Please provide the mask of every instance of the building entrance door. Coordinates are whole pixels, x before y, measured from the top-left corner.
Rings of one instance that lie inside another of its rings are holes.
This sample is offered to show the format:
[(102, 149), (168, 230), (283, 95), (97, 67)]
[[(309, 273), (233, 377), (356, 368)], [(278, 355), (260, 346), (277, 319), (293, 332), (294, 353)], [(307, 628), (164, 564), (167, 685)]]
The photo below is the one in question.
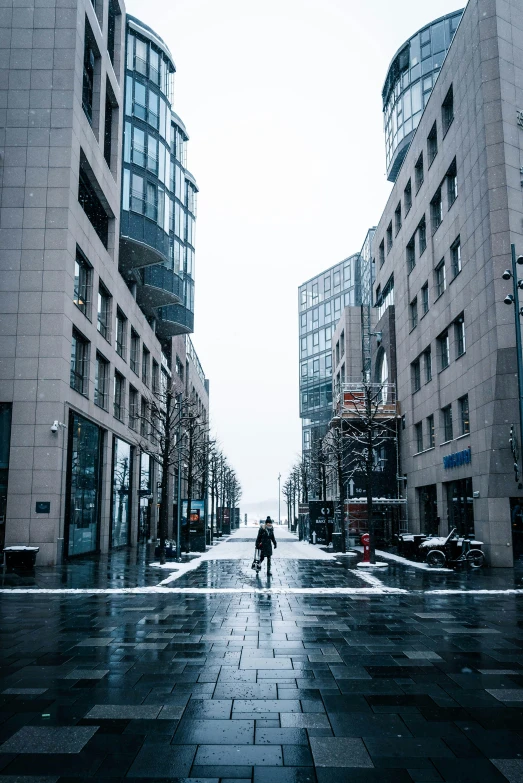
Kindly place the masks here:
[(475, 537), (474, 526), (472, 481), (471, 477), (453, 481), (447, 483), (447, 502), (449, 529), (456, 528), (458, 536), (467, 536)]
[(436, 484), (424, 486), (418, 488), (419, 509), (420, 521), (420, 532), (427, 534), (439, 535), (439, 518), (437, 512), (437, 501)]

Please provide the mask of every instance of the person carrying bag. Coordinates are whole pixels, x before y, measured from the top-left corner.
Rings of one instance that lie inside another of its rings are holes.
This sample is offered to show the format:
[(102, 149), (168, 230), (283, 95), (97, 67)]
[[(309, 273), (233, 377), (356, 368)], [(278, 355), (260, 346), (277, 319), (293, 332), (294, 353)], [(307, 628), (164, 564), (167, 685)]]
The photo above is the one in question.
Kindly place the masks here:
[(273, 525), (270, 516), (268, 516), (263, 527), (260, 528), (256, 541), (256, 549), (260, 551), (260, 560), (255, 569), (259, 572), (261, 569), (261, 564), (266, 557), (267, 560), (267, 576), (271, 576), (271, 560), (273, 548), (276, 549), (277, 545), (274, 534)]

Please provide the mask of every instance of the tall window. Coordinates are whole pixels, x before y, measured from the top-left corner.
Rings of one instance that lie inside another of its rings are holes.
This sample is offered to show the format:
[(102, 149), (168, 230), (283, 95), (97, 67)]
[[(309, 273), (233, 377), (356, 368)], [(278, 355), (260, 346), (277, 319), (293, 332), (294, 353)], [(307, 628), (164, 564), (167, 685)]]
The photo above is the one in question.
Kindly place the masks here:
[(148, 349), (143, 345), (142, 356), (142, 381), (147, 387), (149, 384), (149, 375), (150, 353)]
[(148, 404), (146, 399), (142, 397), (141, 399), (140, 420), (140, 433), (142, 437), (148, 437), (149, 431), (149, 409)]
[(441, 409), (442, 419), (442, 424), (444, 437), (444, 441), (449, 441), (453, 439), (452, 407), (449, 405)]
[(454, 158), (451, 165), (448, 170), (446, 175), (447, 187), (448, 207), (450, 208), (454, 202), (457, 198), (458, 194), (458, 188), (457, 171), (456, 158)]
[(99, 187), (93, 174), (82, 151), (81, 151), (79, 175), (78, 200), (92, 226), (105, 248), (108, 247), (110, 215), (99, 197), (97, 191)]
[(427, 448), (433, 448), (435, 445), (435, 434), (434, 415), (429, 415), (426, 420), (427, 430)]
[(114, 417), (122, 421), (124, 417), (124, 404), (125, 380), (123, 375), (115, 371), (114, 378)]
[(89, 342), (74, 328), (72, 334), (71, 354), (70, 377), (70, 386), (82, 395), (87, 396), (88, 392), (89, 349)]
[(470, 433), (469, 407), (468, 394), (458, 399), (460, 422), (460, 434), (463, 435)]
[(439, 350), (440, 356), (440, 371), (448, 367), (450, 359), (449, 352), (449, 336), (446, 330), (438, 339)]
[(413, 236), (407, 244), (406, 247), (406, 252), (407, 270), (409, 274), (411, 273), (414, 268), (416, 264), (415, 245), (415, 237)]
[(404, 190), (404, 210), (405, 216), (409, 212), (412, 206), (412, 189), (411, 180), (410, 177)]
[(459, 236), (454, 242), (451, 247), (451, 260), (452, 272), (454, 278), (461, 272), (462, 267), (461, 254), (460, 238)]
[(457, 357), (458, 357), (464, 354), (466, 349), (464, 317), (461, 314), (455, 322), (454, 325), (455, 334), (456, 352)]
[(424, 315), (428, 312), (429, 308), (429, 290), (428, 281), (422, 286), (421, 291), (422, 315)]
[(436, 298), (438, 298), (442, 295), (446, 288), (446, 284), (445, 263), (443, 258), (435, 269), (435, 280)]
[(423, 153), (421, 153), (415, 164), (415, 182), (416, 192), (419, 190), (424, 180), (424, 172)]
[(413, 393), (417, 392), (421, 387), (421, 382), (420, 361), (418, 357), (411, 365), (411, 369), (412, 385)]
[(419, 453), (423, 451), (423, 429), (422, 422), (418, 422), (420, 423), (415, 424), (415, 440), (416, 452)]
[(96, 359), (95, 384), (94, 391), (94, 401), (97, 406), (105, 410), (108, 410), (109, 386), (109, 362), (101, 355), (97, 352)]
[(443, 215), (442, 207), (442, 203), (441, 188), (438, 188), (430, 203), (431, 220), (432, 234), (438, 229), (441, 224)]
[(74, 291), (73, 300), (75, 304), (84, 314), (87, 318), (91, 319), (91, 302), (92, 280), (92, 269), (83, 256), (77, 249), (75, 264)]
[(411, 330), (417, 326), (418, 322), (418, 305), (417, 298), (416, 296), (409, 306), (410, 314), (410, 326)]
[(384, 240), (382, 240), (379, 246), (379, 263), (381, 267), (384, 263), (385, 259), (385, 249)]
[(426, 231), (426, 224), (425, 217), (423, 217), (418, 226), (419, 255), (421, 256), (424, 252), (426, 248), (427, 244)]
[(97, 330), (106, 340), (110, 341), (111, 321), (111, 296), (103, 284), (99, 281), (97, 304)]
[(138, 430), (139, 414), (139, 397), (138, 392), (133, 386), (129, 386), (129, 427), (134, 430)]
[(423, 353), (424, 365), (425, 383), (431, 382), (432, 378), (432, 355), (430, 345)]
[(437, 125), (435, 121), (432, 127), (427, 138), (427, 150), (428, 162), (429, 168), (436, 156), (438, 151), (437, 129)]
[(159, 393), (160, 389), (160, 383), (159, 366), (157, 362), (153, 358), (152, 365), (152, 391), (155, 393)]
[(126, 355), (127, 322), (126, 317), (118, 307), (117, 311), (116, 322), (116, 341), (115, 345), (116, 351), (125, 361)]
[(442, 107), (442, 119), (443, 135), (445, 135), (453, 121), (454, 117), (453, 87), (452, 85), (451, 85), (443, 102)]
[(389, 253), (392, 247), (393, 241), (392, 221), (391, 221), (388, 226), (386, 231), (387, 245), (387, 254)]
[(120, 10), (117, 4), (113, 0), (109, 0), (108, 9), (108, 34), (107, 49), (112, 63), (114, 64), (115, 43), (116, 23), (116, 17), (120, 14)]
[(140, 338), (138, 333), (131, 327), (130, 357), (130, 367), (132, 371), (138, 374), (139, 370), (139, 358)]
[(93, 121), (93, 106), (94, 92), (95, 66), (97, 54), (95, 47), (93, 33), (86, 18), (85, 23), (84, 54), (83, 61), (82, 107), (90, 125)]
[(105, 113), (104, 126), (104, 157), (109, 168), (111, 168), (111, 159), (113, 135), (113, 119), (118, 117), (117, 111), (118, 107), (110, 86), (109, 80), (106, 80), (106, 87)]
[(400, 230), (402, 225), (401, 202), (402, 201), (400, 201), (397, 206), (395, 212), (395, 231), (396, 235), (398, 234)]

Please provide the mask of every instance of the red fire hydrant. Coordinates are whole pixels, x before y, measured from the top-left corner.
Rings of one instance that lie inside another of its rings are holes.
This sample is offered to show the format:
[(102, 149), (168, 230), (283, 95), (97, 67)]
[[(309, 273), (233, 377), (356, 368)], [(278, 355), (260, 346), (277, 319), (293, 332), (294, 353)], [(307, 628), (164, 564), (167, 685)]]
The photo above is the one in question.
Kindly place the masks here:
[(363, 547), (363, 562), (370, 563), (370, 537), (368, 533), (363, 533), (360, 540)]

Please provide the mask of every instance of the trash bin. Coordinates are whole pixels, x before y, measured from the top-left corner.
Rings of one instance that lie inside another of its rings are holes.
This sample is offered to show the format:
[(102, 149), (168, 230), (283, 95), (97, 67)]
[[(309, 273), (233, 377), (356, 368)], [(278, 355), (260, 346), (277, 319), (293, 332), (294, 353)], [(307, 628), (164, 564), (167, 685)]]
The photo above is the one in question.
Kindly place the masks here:
[(11, 546), (3, 548), (4, 550), (6, 561), (6, 567), (8, 571), (14, 571), (18, 570), (23, 571), (30, 571), (35, 569), (36, 556), (39, 551), (39, 547), (23, 546)]

